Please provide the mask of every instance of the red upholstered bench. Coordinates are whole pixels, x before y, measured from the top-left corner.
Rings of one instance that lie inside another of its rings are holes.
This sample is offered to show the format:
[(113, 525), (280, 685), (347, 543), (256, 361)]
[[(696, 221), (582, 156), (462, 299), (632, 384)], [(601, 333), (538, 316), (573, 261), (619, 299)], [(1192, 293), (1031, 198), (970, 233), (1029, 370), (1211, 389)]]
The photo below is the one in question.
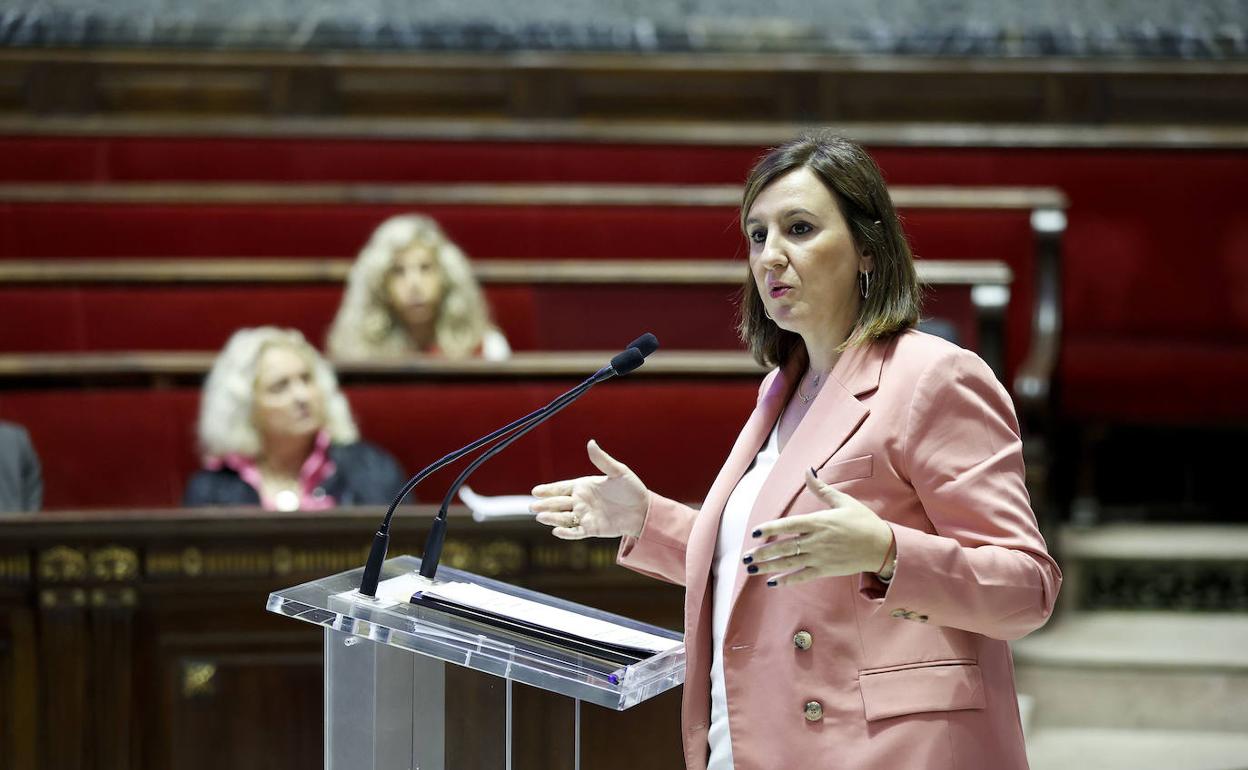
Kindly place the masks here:
[[(1143, 361), (1131, 351), (1141, 343), (1152, 349), (1204, 356), (1204, 339), (1227, 333), (1196, 366), (1223, 372), (1219, 349), (1248, 349), (1248, 309), (1235, 298), (1248, 295), (1248, 233), (1244, 230), (1237, 186), (1248, 172), (1248, 156), (1239, 149), (1192, 149), (1138, 139), (1112, 147), (1087, 147), (1084, 135), (1055, 130), (1038, 146), (955, 146), (945, 133), (895, 135), (860, 127), (891, 185), (1042, 185), (1060, 188), (1071, 200), (1062, 279), (1063, 333), (1063, 407), (1073, 418), (1118, 417), (1121, 404), (1145, 398), (1156, 413), (1180, 410), (1191, 420), (1203, 421), (1201, 405), (1148, 396), (1149, 383), (1159, 383), (1156, 394), (1183, 390), (1185, 374), (1165, 364), (1165, 354)], [(62, 125), (59, 137), (18, 133), (0, 137), (0, 179), (16, 182), (505, 182), (739, 184), (765, 141), (757, 129), (709, 131), (693, 140), (687, 130), (640, 130), (636, 142), (568, 139), (532, 126), (521, 139), (468, 139), (422, 127), (370, 136), (345, 128), (328, 137), (293, 124), (271, 129), (253, 124), (251, 135), (206, 136), (190, 120), (171, 128), (169, 122), (83, 129), (78, 123)], [(92, 226), (66, 233), (58, 211), (28, 205), (0, 226), (0, 251), (10, 256), (147, 256), (173, 254), (255, 254), (256, 216), (231, 214), (216, 233), (152, 227), (155, 209), (133, 212), (143, 236), (138, 244), (112, 238), (132, 227), (100, 211), (88, 212)], [(574, 222), (550, 220), (556, 227), (515, 230), (502, 235), (446, 212), (452, 232), (477, 257), (555, 255), (558, 248), (570, 248), (569, 259), (653, 251), (640, 234), (662, 230), (662, 216), (632, 225), (629, 237), (601, 239)], [(280, 254), (337, 256), (353, 252), (374, 222), (368, 217), (347, 221), (339, 211), (329, 216), (344, 227), (327, 233), (310, 209)], [(956, 216), (944, 224), (926, 225), (916, 213), (906, 212), (917, 253), (928, 258), (969, 254), (957, 237), (1000, 245), (990, 223)], [(730, 216), (710, 220), (688, 219), (693, 245), (720, 259), (735, 253), (737, 243)], [(1099, 383), (1119, 351), (1145, 375), (1124, 385), (1126, 393)], [(1248, 407), (1229, 390), (1218, 390), (1218, 400), (1241, 424), (1248, 421)], [(1030, 297), (1031, 272), (1014, 261), (1016, 299)], [(1014, 348), (1029, 318), (1010, 316)], [(202, 250), (214, 238), (242, 248)], [(777, 126), (772, 141), (782, 140), (790, 129)]]
[(640, 144), (558, 141), (406, 140), (335, 137), (324, 139), (287, 135), (271, 138), (211, 136), (168, 137), (151, 134), (136, 136), (86, 135), (82, 136), (0, 135), (0, 179), (35, 182), (145, 181), (404, 182), (632, 182), (701, 184), (738, 184), (759, 153), (759, 147), (738, 145)]
[[(0, 185), (0, 258), (213, 256), (246, 254), (252, 257), (335, 256), (352, 253), (382, 217), (415, 208), (436, 216), (469, 254), (478, 259), (740, 259), (743, 243), (735, 222), (739, 186), (514, 184), (474, 185), (280, 185), (194, 184), (22, 185)], [(1029, 351), (1034, 354), (1032, 311), (1037, 242), (1054, 251), (1060, 238), (1045, 241), (1032, 226), (1032, 210), (1060, 210), (1066, 202), (1056, 190), (1028, 188), (952, 188), (895, 186), (892, 190), (918, 254), (925, 259), (991, 258), (1006, 261), (1015, 275), (1007, 321), (1006, 369), (1015, 371)], [(1038, 363), (1047, 381), (1053, 361)]]
[[(1248, 424), (1248, 399), (1241, 398), (1243, 365), (1248, 350), (1248, 276), (1248, 232), (1244, 228), (1238, 187), (1248, 170), (1248, 157), (1241, 150), (1139, 145), (1139, 137), (1116, 147), (1087, 147), (1081, 135), (1055, 131), (1038, 146), (955, 146), (937, 130), (928, 146), (910, 132), (903, 137), (862, 129), (877, 139), (872, 151), (892, 185), (1043, 185), (1061, 188), (1071, 199), (1060, 295), (1063, 318), (1060, 409), (1069, 422), (1156, 421), (1166, 424)], [(407, 136), (309, 136), (288, 125), (281, 135), (204, 137), (182, 126), (182, 136), (162, 136), (159, 125), (148, 136), (109, 136), (107, 127), (73, 136), (11, 136), (0, 139), (0, 178), (16, 181), (152, 181), (463, 182), (468, 181), (738, 184), (761, 148), (758, 130), (709, 132), (691, 145), (687, 132), (673, 131), (668, 142), (652, 129), (634, 144), (583, 139), (534, 141), (540, 129), (520, 140), (438, 140), (426, 127)], [(57, 213), (28, 206), (0, 226), (0, 244), (24, 243), (51, 256), (79, 256), (76, 247), (87, 241), (101, 254), (142, 256), (95, 234), (57, 233)], [(994, 223), (956, 216), (942, 224), (925, 222), (929, 213), (941, 220), (948, 212), (905, 213), (918, 253), (926, 257), (961, 254), (959, 238), (997, 240)], [(504, 237), (447, 213), (455, 236), (472, 244), (473, 256), (516, 256), (550, 232), (521, 228)], [(310, 231), (304, 247), (284, 254), (350, 254), (371, 224), (351, 221), (352, 235)], [(574, 222), (561, 221), (556, 245), (594, 245), (594, 255), (578, 248), (575, 258), (635, 250), (628, 238), (601, 241)], [(737, 243), (729, 218), (712, 220), (686, 219), (703, 234), (692, 240), (722, 259)], [(170, 244), (186, 244), (193, 254), (205, 233), (151, 232), (149, 255), (165, 254)], [(1014, 297), (1030, 304), (1032, 272), (1015, 263)], [(1011, 348), (1017, 350), (1029, 318), (1010, 315)], [(97, 233), (110, 234), (113, 223), (93, 213)], [(240, 216), (229, 223), (249, 233), (255, 220)], [(784, 139), (786, 128), (776, 127), (775, 141)], [(656, 211), (657, 232), (667, 232)]]
[(1140, 339), (1129, 342), (1119, 339), (1082, 339), (1069, 342), (1064, 349), (1065, 358), (1060, 381), (1064, 416), (1069, 420), (1085, 423), (1233, 428), (1248, 426), (1248, 345), (1234, 340), (1188, 338), (1178, 339)]
[[(269, 324), (298, 328), (317, 345), (323, 341), (340, 299), (349, 260), (182, 260), (101, 260), (0, 261), (0, 302), (7, 322), (0, 326), (0, 352), (215, 350), (239, 327)], [(475, 263), (497, 321), (515, 350), (606, 350), (633, 338), (642, 327), (658, 334), (665, 349), (704, 350), (740, 349), (735, 327), (736, 300), (745, 266), (736, 262), (682, 261), (480, 261)], [(927, 260), (920, 263), (920, 276), (928, 285), (927, 315), (952, 325), (961, 343), (978, 350), (981, 322), (990, 323), (970, 300), (973, 286), (1010, 287), (1011, 273), (1003, 263), (988, 262), (945, 263)]]
[[(185, 257), (337, 257), (355, 253), (382, 218), (414, 209), (434, 216), (471, 257), (494, 259), (729, 259), (744, 256), (744, 241), (737, 227), (736, 206), (740, 193), (736, 187), (590, 187), (565, 189), (558, 185), (529, 185), (519, 191), (491, 185), (474, 195), (447, 184), (430, 188), (272, 185), (262, 186), (62, 186), (0, 185), (0, 258)], [(1008, 205), (1009, 190), (978, 189), (959, 208), (956, 195), (935, 189), (895, 189), (915, 251), (920, 257), (946, 259), (990, 253), (1018, 267), (1028, 263), (1035, 242), (1028, 218), (1032, 206), (1063, 206), (1061, 196), (1038, 190), (1019, 203)], [(671, 202), (644, 203), (650, 197)]]
[[(739, 356), (730, 364), (688, 364), (683, 375), (641, 374), (603, 384), (550, 423), (535, 430), (473, 477), (473, 486), (484, 493), (519, 493), (541, 480), (593, 472), (584, 456), (584, 443), (592, 437), (641, 472), (653, 486), (681, 499), (700, 500), (754, 403), (761, 374)], [(0, 391), (0, 418), (25, 424), (44, 463), (45, 505), (50, 508), (135, 507), (177, 505), (187, 476), (197, 467), (193, 434), (200, 390), (192, 383), (161, 387), (122, 385), (71, 385), (62, 378), (60, 387), (13, 386)], [(468, 377), (445, 370), (424, 376), (381, 374), (387, 382), (362, 383), (369, 368), (356, 366), (345, 389), (364, 436), (390, 450), (410, 472), (546, 402), (581, 378), (507, 375), (509, 365), (500, 365), (498, 377), (482, 377), (483, 369)], [(449, 469), (429, 479), (419, 491), (419, 500), (438, 500), (454, 474)], [(210, 358), (202, 355), (196, 365), (170, 367), (156, 379), (195, 380)], [(561, 365), (567, 371), (592, 371), (595, 365), (583, 356)], [(91, 375), (75, 376), (90, 383)]]

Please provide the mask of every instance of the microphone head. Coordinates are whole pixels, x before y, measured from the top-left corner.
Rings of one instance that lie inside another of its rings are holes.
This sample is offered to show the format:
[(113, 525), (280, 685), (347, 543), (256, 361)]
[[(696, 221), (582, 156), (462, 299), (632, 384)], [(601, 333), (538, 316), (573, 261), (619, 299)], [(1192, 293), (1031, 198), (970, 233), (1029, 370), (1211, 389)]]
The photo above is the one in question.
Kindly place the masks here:
[(611, 358), (610, 369), (618, 376), (622, 376), (627, 374), (640, 367), (646, 361), (644, 356), (637, 348), (631, 347)]
[(638, 350), (643, 357), (647, 357), (659, 348), (659, 342), (654, 334), (647, 332), (628, 344), (627, 348), (634, 348)]

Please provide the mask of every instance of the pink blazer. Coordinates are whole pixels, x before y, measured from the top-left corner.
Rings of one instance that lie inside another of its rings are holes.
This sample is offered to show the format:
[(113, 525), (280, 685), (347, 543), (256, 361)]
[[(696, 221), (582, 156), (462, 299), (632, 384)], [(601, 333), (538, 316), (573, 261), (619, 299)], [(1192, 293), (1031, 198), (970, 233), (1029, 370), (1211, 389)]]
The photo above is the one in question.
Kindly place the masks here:
[[(930, 335), (908, 330), (894, 339), (846, 351), (763, 485), (745, 532), (764, 521), (826, 507), (803, 486), (804, 469), (814, 466), (820, 478), (864, 502), (891, 525), (897, 545), (897, 570), (889, 586), (866, 573), (772, 588), (739, 567), (725, 639), (725, 677), (733, 756), (737, 770), (789, 768), (1013, 770), (1027, 767), (1008, 642), (1042, 626), (1052, 611), (1062, 577), (1037, 528), (1026, 491), (1019, 428), (1010, 399), (989, 368), (974, 354)], [(654, 495), (641, 535), (622, 541), (618, 561), (631, 569), (685, 586), (686, 675), (682, 722), (686, 766), (692, 770), (705, 769), (710, 708), (711, 604), (710, 574), (722, 510), (786, 403), (805, 362), (800, 359), (764, 379), (757, 404), (699, 511)]]

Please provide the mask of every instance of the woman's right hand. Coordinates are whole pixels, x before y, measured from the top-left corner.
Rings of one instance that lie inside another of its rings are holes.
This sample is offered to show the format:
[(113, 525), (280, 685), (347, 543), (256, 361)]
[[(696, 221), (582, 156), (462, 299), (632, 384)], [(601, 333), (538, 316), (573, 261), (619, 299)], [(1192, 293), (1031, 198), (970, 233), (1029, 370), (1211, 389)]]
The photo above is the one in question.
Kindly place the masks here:
[(612, 458), (592, 440), (587, 445), (588, 458), (606, 476), (589, 476), (538, 485), (531, 493), (538, 498), (529, 509), (537, 514), (536, 521), (554, 527), (551, 534), (563, 539), (578, 539), (593, 537), (639, 536), (649, 504), (650, 491), (627, 466)]

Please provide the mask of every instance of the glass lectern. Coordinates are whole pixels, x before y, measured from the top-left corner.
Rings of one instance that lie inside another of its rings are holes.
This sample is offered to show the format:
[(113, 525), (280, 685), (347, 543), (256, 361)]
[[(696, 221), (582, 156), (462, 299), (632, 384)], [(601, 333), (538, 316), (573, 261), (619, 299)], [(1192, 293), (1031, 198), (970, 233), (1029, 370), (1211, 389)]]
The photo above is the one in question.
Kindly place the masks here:
[[(685, 660), (681, 634), (443, 566), (436, 583), (469, 584), (539, 604), (567, 618), (563, 611), (669, 641), (669, 648), (631, 661), (560, 643), (547, 635), (496, 627), (434, 605), (414, 604), (379, 589), (377, 599), (358, 595), (362, 567), (271, 593), (267, 610), (325, 627), (325, 767), (329, 770), (483, 768), (513, 768), (513, 681), (565, 697), (572, 707), (557, 710), (555, 729), (549, 729), (552, 714), (544, 714), (543, 749), (571, 759), (570, 766), (580, 768), (580, 702), (585, 701), (614, 710), (625, 710), (683, 683)], [(403, 555), (385, 562), (382, 587), (396, 587), (419, 570), (420, 559)]]

